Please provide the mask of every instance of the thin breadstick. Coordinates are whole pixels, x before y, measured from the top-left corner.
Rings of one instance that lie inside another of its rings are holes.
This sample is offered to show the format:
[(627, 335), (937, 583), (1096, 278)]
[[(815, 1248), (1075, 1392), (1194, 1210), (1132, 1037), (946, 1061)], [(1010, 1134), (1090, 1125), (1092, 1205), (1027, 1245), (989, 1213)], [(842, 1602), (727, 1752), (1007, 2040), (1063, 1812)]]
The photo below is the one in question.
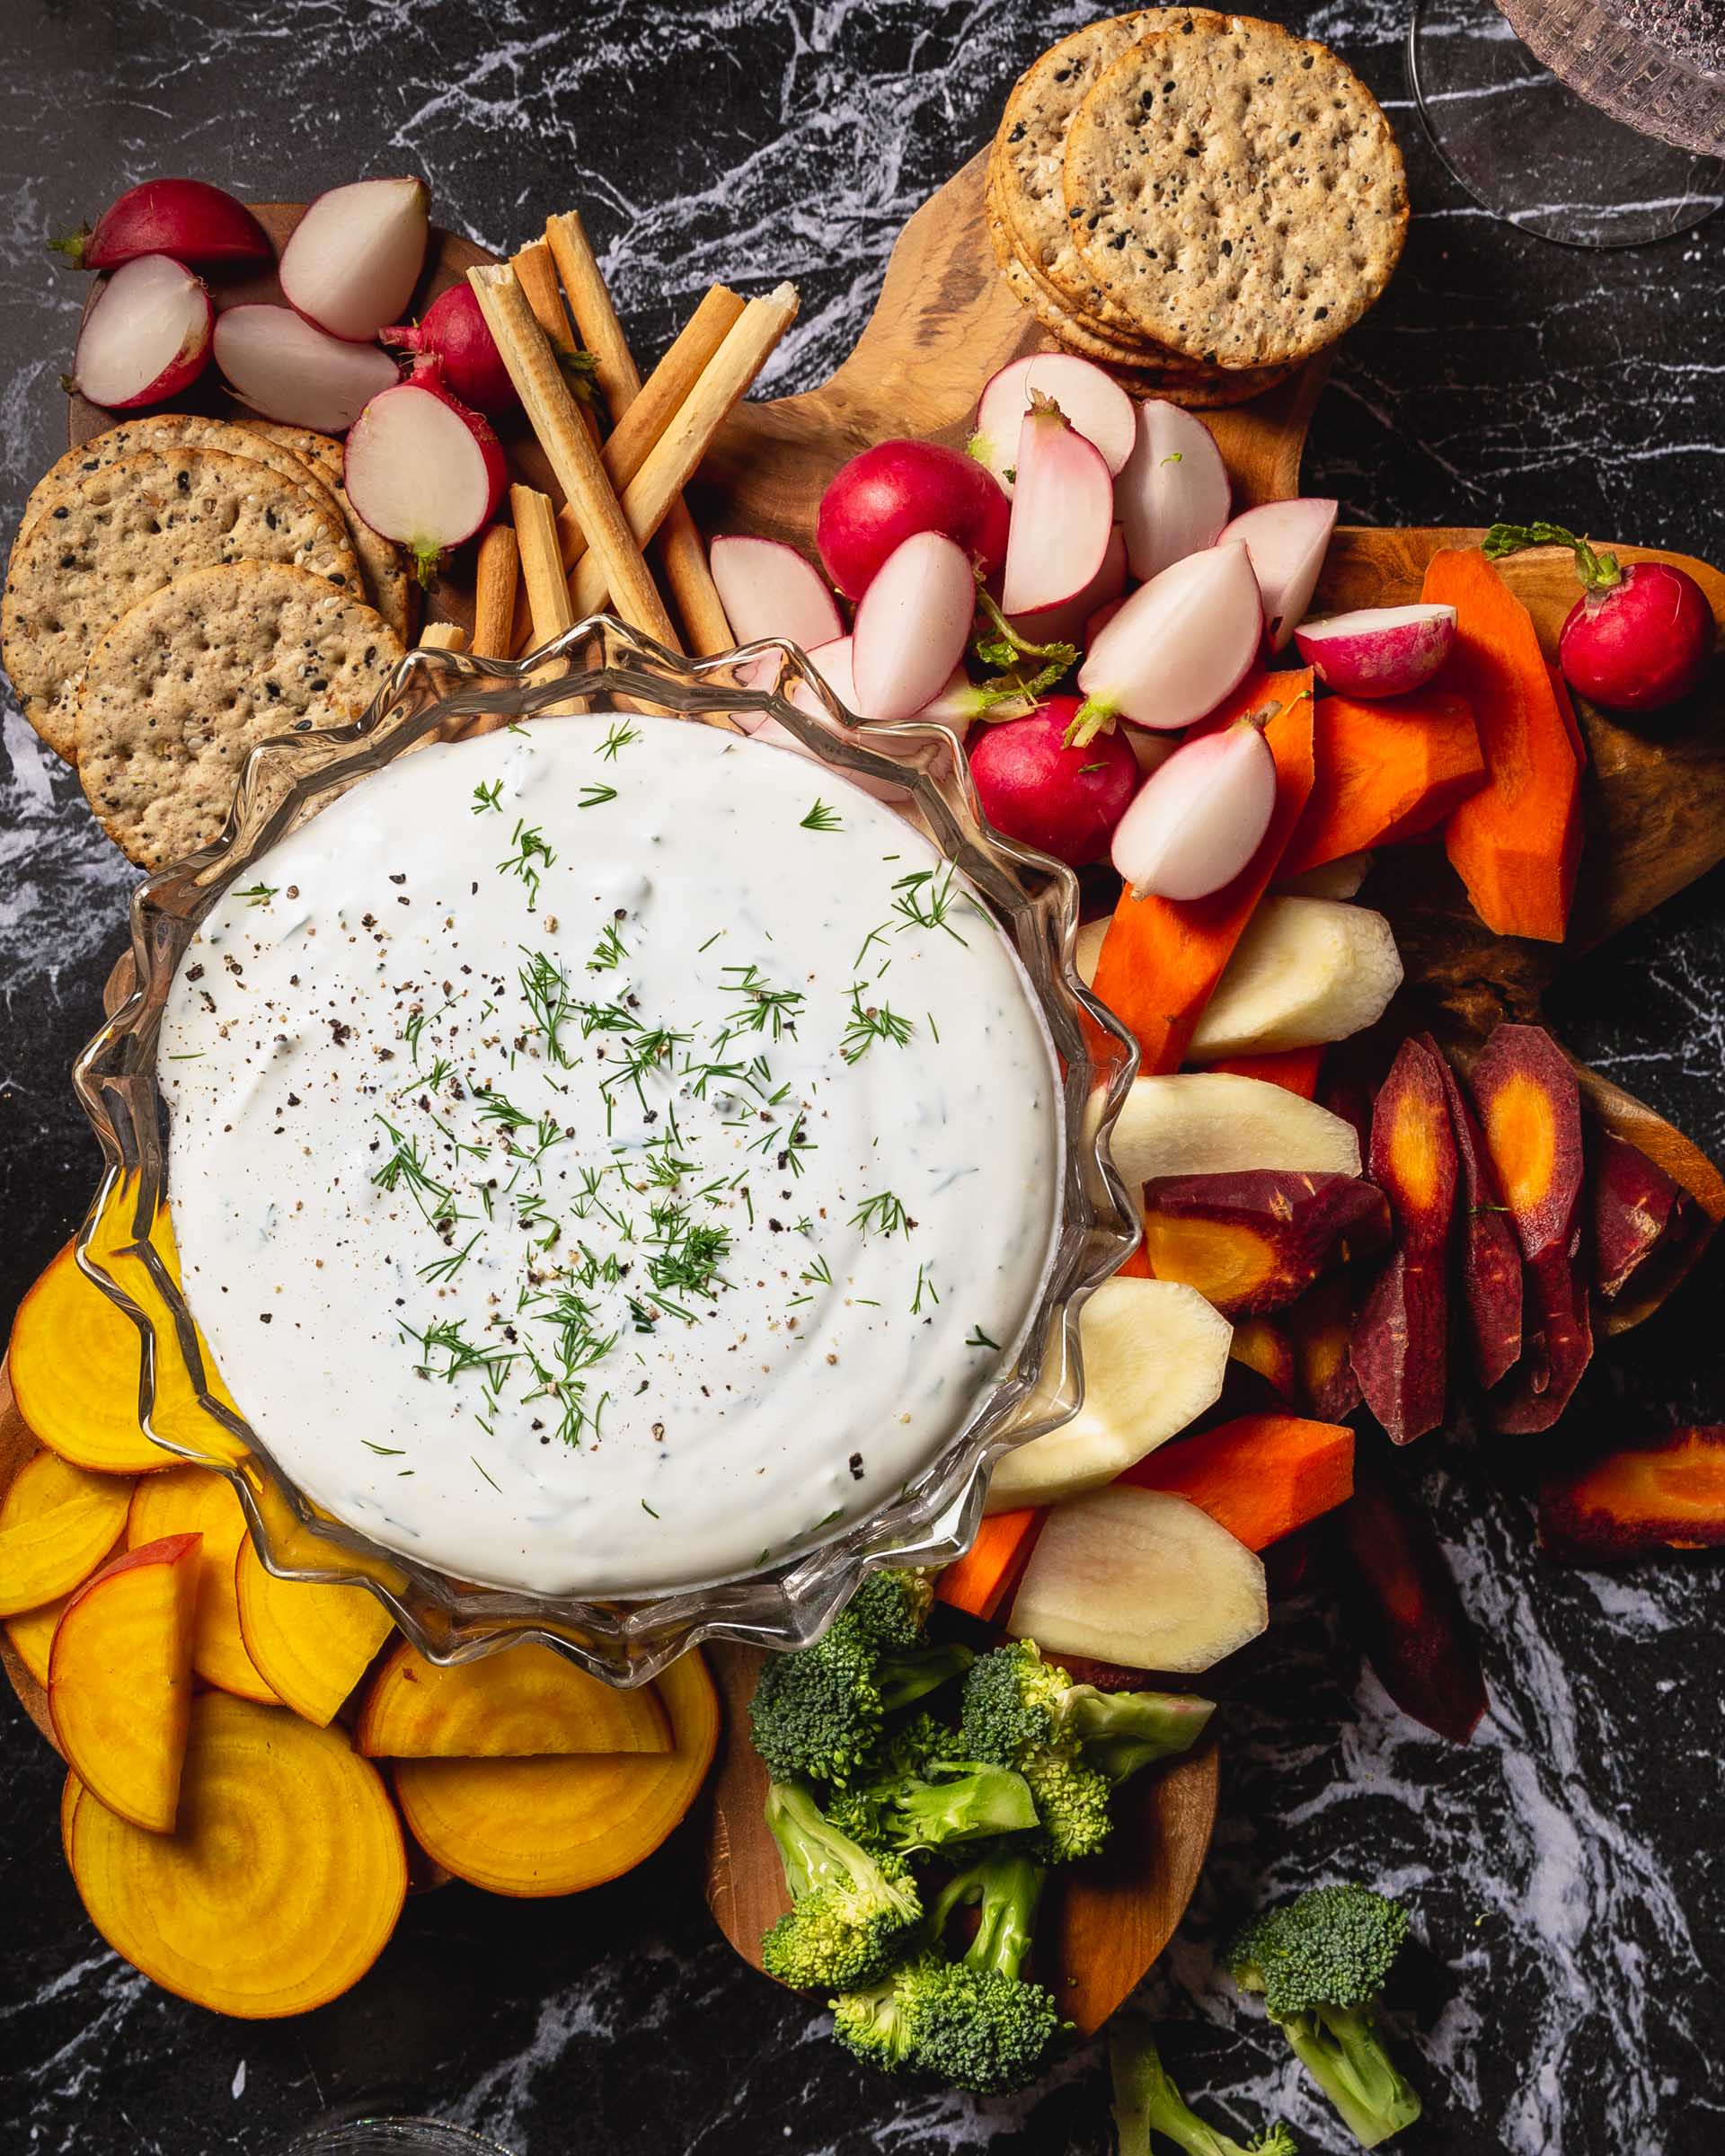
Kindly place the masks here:
[(458, 623), (439, 622), (428, 624), (419, 638), (419, 648), (460, 653), (466, 651), (469, 644), (468, 632)]
[[(542, 648), (573, 625), (567, 581), (561, 564), (553, 506), (548, 495), (518, 483), (510, 488), (510, 500), (530, 613), (534, 646)], [(548, 712), (578, 712), (588, 708), (584, 699), (571, 697), (546, 709)], [(561, 661), (534, 676), (535, 680), (561, 676), (568, 668)]]
[(469, 280), (535, 433), (587, 537), (592, 560), (602, 566), (604, 585), (615, 611), (624, 622), (672, 648), (679, 648), (676, 632), (562, 374), (553, 349), (532, 312), (516, 272), (505, 264), (470, 269)]
[(531, 243), (510, 258), (510, 266), (514, 269), (533, 313), (560, 358), (572, 358), (578, 349), (561, 292), (551, 249), (544, 239)]
[(481, 536), (478, 552), (474, 626), (469, 649), (475, 657), (492, 658), (510, 657), (514, 606), (519, 571), (519, 557), (516, 533), (509, 525), (493, 524)]

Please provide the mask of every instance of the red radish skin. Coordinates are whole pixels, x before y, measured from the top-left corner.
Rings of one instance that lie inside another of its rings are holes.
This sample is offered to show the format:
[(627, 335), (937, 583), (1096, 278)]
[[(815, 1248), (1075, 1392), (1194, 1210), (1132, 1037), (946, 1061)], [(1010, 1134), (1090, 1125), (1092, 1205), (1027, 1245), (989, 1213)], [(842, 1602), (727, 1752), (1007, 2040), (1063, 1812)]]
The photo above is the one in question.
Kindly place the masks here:
[(1055, 402), (1034, 391), (1032, 404), (1022, 420), (1017, 453), (1017, 486), (1013, 504), (1002, 590), (1002, 607), (1010, 616), (1068, 605), (1085, 592), (1102, 567), (1113, 526), (1113, 486), (1108, 465), (1096, 447), (1078, 434)]
[(1200, 418), (1163, 400), (1150, 400), (1138, 408), (1134, 447), (1116, 482), (1117, 511), (1123, 526), (1132, 573), (1141, 580), (1148, 581), (1187, 556), (1216, 545), (1230, 517), (1231, 484), (1219, 448)]
[(1189, 555), (1134, 592), (1097, 636), (1079, 671), (1078, 685), (1087, 700), (1078, 725), (1090, 730), (1107, 728), (1115, 717), (1160, 731), (1181, 730), (1211, 711), (1240, 684), (1258, 656), (1263, 625), (1259, 589), (1244, 545), (1237, 543)]
[(1456, 610), (1445, 605), (1419, 604), (1402, 606), (1360, 609), (1335, 616), (1309, 618), (1296, 628), (1295, 640), (1300, 657), (1312, 667), (1317, 680), (1335, 694), (1370, 700), (1408, 694), (1429, 682), (1441, 667), (1454, 642)]
[(224, 310), (217, 318), (212, 346), (216, 365), (238, 401), (269, 419), (333, 435), (344, 434), (368, 401), (401, 379), (397, 364), (378, 349), (329, 337), (286, 306), (247, 305)]
[(269, 261), (273, 256), (270, 240), (253, 214), (232, 196), (205, 181), (181, 177), (147, 181), (124, 192), (101, 215), (94, 226), (49, 244), (79, 269), (107, 271), (144, 255), (161, 254), (185, 264), (214, 268), (230, 264)]
[(451, 287), (432, 303), (420, 323), (392, 325), (378, 331), (382, 343), (417, 355), (434, 353), (443, 361), (444, 379), (451, 393), (470, 407), (494, 418), (518, 410), (518, 397), (473, 290), (464, 282)]
[(996, 574), (1006, 554), (1010, 506), (996, 482), (974, 460), (947, 446), (908, 439), (892, 439), (862, 452), (842, 467), (824, 492), (817, 516), (817, 545), (830, 580), (846, 598), (860, 600), (880, 568), (905, 541), (920, 533), (937, 532), (951, 539), (986, 578)]
[(1114, 833), (1110, 859), (1135, 897), (1188, 902), (1206, 897), (1234, 881), (1253, 859), (1269, 826), (1277, 792), (1276, 764), (1262, 732), (1268, 711), (1248, 715), (1220, 729), (1182, 744), (1144, 783)]
[(911, 719), (940, 694), (963, 657), (975, 614), (976, 585), (969, 560), (956, 541), (938, 532), (922, 531), (903, 542), (875, 574), (857, 609), (852, 641), (857, 713), (863, 718), (886, 722)]
[(1120, 473), (1136, 440), (1136, 412), (1131, 398), (1102, 369), (1075, 355), (1059, 352), (1035, 352), (1011, 362), (994, 376), (982, 392), (968, 453), (988, 469), (1010, 499), (1014, 490), (1018, 440), (1022, 420), (1034, 394), (1044, 394), (1057, 402), (1075, 429), (1101, 453), (1111, 476)]
[(488, 422), (451, 396), (442, 384), (440, 362), (434, 358), (420, 360), (411, 377), (370, 400), (353, 425), (344, 453), (344, 485), (350, 506), (376, 532), (411, 551), (422, 582), (428, 581), (446, 552), (476, 534), (496, 513), (509, 477), (503, 451)]
[(369, 340), (405, 313), (424, 263), (429, 234), (429, 192), (422, 180), (403, 177), (359, 181), (328, 190), (313, 200), (283, 250), (278, 272), (284, 297), (305, 320), (334, 337), (355, 341)]
[(818, 572), (796, 550), (783, 543), (748, 535), (723, 535), (713, 538), (709, 551), (712, 573), (737, 644), (746, 644), (765, 638), (777, 638), (809, 653), (844, 638), (843, 623), (833, 596)]
[(971, 772), (985, 814), (996, 831), (1077, 869), (1104, 858), (1110, 835), (1139, 788), (1141, 773), (1123, 736), (1107, 735), (1082, 747), (1068, 747), (1066, 737), (1078, 709), (1078, 698), (1059, 695), (1030, 715), (987, 729), (970, 750)]
[(138, 255), (115, 270), (96, 296), (81, 327), (74, 362), (73, 386), (93, 403), (110, 410), (127, 410), (163, 402), (180, 393), (202, 374), (209, 359), (214, 316), (208, 294), (192, 270), (164, 254)]
[(1237, 542), (1246, 546), (1261, 592), (1266, 641), (1272, 654), (1287, 648), (1314, 593), (1340, 506), (1333, 499), (1304, 498), (1264, 504), (1245, 512), (1226, 526), (1217, 543)]

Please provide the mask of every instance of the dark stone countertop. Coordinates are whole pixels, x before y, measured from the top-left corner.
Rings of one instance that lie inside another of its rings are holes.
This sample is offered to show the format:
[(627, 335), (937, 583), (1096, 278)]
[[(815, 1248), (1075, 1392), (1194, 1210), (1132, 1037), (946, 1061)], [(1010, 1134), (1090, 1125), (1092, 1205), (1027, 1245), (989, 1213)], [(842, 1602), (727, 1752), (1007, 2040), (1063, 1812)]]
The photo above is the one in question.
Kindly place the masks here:
[[(423, 170), (443, 219), (504, 249), (571, 200), (587, 214), (641, 351), (655, 351), (710, 279), (800, 282), (805, 311), (767, 378), (775, 390), (817, 382), (850, 346), (905, 217), (987, 134), (1013, 75), (1088, 8), (932, 0), (9, 0), (0, 120), (8, 216), (0, 225), (0, 508), (6, 528), (64, 438), (59, 388), (83, 287), (40, 244), (141, 176), (191, 171), (261, 198), (292, 198), (365, 172)], [(1722, 2022), (1712, 1931), (1725, 1908), (1717, 1826), (1721, 1718), (1714, 1570), (1682, 1561), (1606, 1578), (1539, 1561), (1513, 1454), (1457, 1436), (1408, 1463), (1434, 1501), (1482, 1642), (1494, 1708), (1466, 1751), (1432, 1740), (1393, 1710), (1319, 1595), (1288, 1601), (1230, 1692), (1222, 1819), (1205, 1885), (1154, 1984), (1178, 2078), (1243, 2134), (1265, 2106), (1285, 2107), (1309, 2149), (1342, 2149), (1263, 2029), (1216, 1978), (1211, 1945), (1253, 1889), (1356, 1873), (1408, 1894), (1420, 1937), (1397, 1998), (1429, 2118), (1401, 2143), (1411, 2156), (1680, 2156), (1718, 2144)], [(857, 2071), (825, 2040), (822, 2014), (742, 1970), (706, 1920), (686, 1837), (627, 1881), (569, 1902), (511, 1904), (456, 1887), (414, 1902), (378, 1968), (345, 2000), (297, 2022), (226, 2022), (164, 1995), (108, 1952), (85, 1922), (58, 1850), (56, 1763), (7, 1697), (0, 1702), (0, 2147), (31, 2156), (191, 2156), (268, 2150), (314, 2121), (383, 2108), (432, 2112), (488, 2130), (519, 2156), (684, 2150), (709, 2156), (977, 2149), (1098, 2155), (1108, 2145), (1104, 2079), (1084, 2053), (1033, 2098), (997, 2107), (898, 2090)], [(1392, 293), (1343, 349), (1313, 431), (1306, 482), (1359, 522), (1482, 522), (1503, 511), (1725, 557), (1725, 224), (1620, 256), (1572, 252), (1521, 236), (1457, 194), (1421, 137), (1403, 87), (1403, 0), (1288, 10), (1359, 66), (1402, 124), (1419, 216)], [(0, 987), (5, 997), (1, 1310), (8, 1310), (80, 1215), (97, 1167), (66, 1078), (122, 936), (128, 870), (7, 702), (0, 781)], [(1555, 1006), (1570, 1042), (1720, 1153), (1725, 1151), (1725, 889), (1716, 876), (1586, 964)], [(1603, 1355), (1572, 1417), (1577, 1439), (1725, 1415), (1716, 1262), (1673, 1312)]]

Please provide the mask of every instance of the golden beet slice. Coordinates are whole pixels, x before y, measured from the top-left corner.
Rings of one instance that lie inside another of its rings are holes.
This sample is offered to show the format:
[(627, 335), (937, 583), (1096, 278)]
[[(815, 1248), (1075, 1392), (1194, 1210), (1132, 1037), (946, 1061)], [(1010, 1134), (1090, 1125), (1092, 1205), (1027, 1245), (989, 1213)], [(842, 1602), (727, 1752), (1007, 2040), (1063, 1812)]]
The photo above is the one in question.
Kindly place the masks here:
[(234, 1581), (243, 1642), (252, 1666), (283, 1702), (317, 1727), (327, 1726), (353, 1691), (394, 1626), (388, 1609), (362, 1587), (279, 1578), (267, 1571), (249, 1533), (240, 1541)]
[(500, 1758), (590, 1754), (668, 1754), (672, 1745), (669, 1721), (651, 1686), (626, 1692), (608, 1686), (543, 1644), (526, 1642), (463, 1666), (438, 1666), (404, 1640), (385, 1663), (368, 1693), (355, 1730), (355, 1747), (367, 1756), (397, 1758)]
[(59, 1618), (71, 1596), (67, 1595), (4, 1620), (6, 1634), (21, 1662), (38, 1684), (47, 1687), (52, 1639)]
[(674, 1750), (662, 1754), (586, 1755), (512, 1760), (410, 1759), (395, 1768), (395, 1791), (410, 1832), (428, 1856), (452, 1873), (487, 1891), (522, 1898), (576, 1893), (619, 1876), (645, 1860), (685, 1817), (711, 1767), (719, 1732), (718, 1699), (698, 1650), (690, 1650), (656, 1681), (672, 1726)]
[(370, 1966), (393, 1932), (405, 1896), (407, 1870), (401, 1827), (377, 1771), (353, 1754), (341, 1733), (316, 1728), (285, 1710), (210, 1692), (193, 1701), (176, 1830), (171, 1836), (148, 1833), (124, 1820), (84, 1789), (72, 1791), (62, 1822), (70, 1868), (91, 1921), (111, 1947), (163, 1988), (220, 2013), (244, 2019), (275, 2018), (310, 2010), (347, 1991)]
[(190, 1724), (192, 1644), (198, 1603), (199, 1537), (183, 1533), (129, 1551), (89, 1580), (68, 1602), (53, 1638), (48, 1690), (56, 1737), (73, 1771), (88, 1789), (119, 1816), (151, 1832), (172, 1832)]
[(138, 1419), (141, 1341), (136, 1327), (79, 1269), (68, 1241), (26, 1294), (14, 1318), (7, 1357), (18, 1410), (39, 1440), (66, 1461), (90, 1471), (131, 1475), (164, 1467), (171, 1458), (144, 1433)]
[(192, 1662), (197, 1674), (211, 1684), (246, 1699), (274, 1703), (276, 1694), (249, 1657), (242, 1634), (234, 1578), (238, 1550), (246, 1532), (243, 1511), (229, 1482), (215, 1470), (195, 1465), (182, 1465), (141, 1480), (136, 1489), (127, 1526), (128, 1546), (134, 1550), (168, 1535), (194, 1532), (201, 1535), (200, 1579)]
[(0, 1616), (10, 1616), (54, 1601), (78, 1586), (111, 1551), (125, 1528), (134, 1485), (130, 1480), (86, 1471), (45, 1449), (26, 1460), (0, 1504)]

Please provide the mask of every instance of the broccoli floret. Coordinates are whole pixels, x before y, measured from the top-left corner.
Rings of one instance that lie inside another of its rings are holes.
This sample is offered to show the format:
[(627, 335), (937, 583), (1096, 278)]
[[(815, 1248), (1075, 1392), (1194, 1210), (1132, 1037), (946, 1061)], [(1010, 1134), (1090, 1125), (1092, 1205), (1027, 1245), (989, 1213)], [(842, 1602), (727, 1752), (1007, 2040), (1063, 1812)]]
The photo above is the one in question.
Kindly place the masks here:
[(1196, 1696), (1152, 1691), (1108, 1692), (1088, 1684), (1071, 1685), (1057, 1704), (1062, 1732), (1077, 1742), (1085, 1762), (1101, 1771), (1117, 1786), (1144, 1767), (1188, 1751), (1202, 1734), (1215, 1710), (1215, 1702)]
[(924, 1951), (870, 1988), (850, 1990), (831, 2001), (835, 2037), (857, 2058), (886, 2073), (902, 2072), (913, 2065), (917, 2009), (928, 1987), (948, 1966), (941, 1956)]
[(1376, 2028), (1376, 2001), (1408, 1932), (1407, 1915), (1402, 1905), (1357, 1883), (1314, 1889), (1250, 1922), (1235, 1939), (1227, 1957), (1234, 1979), (1243, 1990), (1259, 1993), (1296, 2055), (1363, 2147), (1375, 2147), (1418, 2118), (1421, 2101), (1395, 2066)]
[(888, 1568), (870, 1574), (861, 1584), (847, 1608), (866, 1636), (885, 1647), (913, 1647), (920, 1642), (933, 1600), (933, 1580), (930, 1574)]
[(1039, 1810), (1025, 1779), (1013, 1771), (981, 1763), (930, 1760), (923, 1774), (911, 1774), (836, 1794), (828, 1816), (867, 1849), (899, 1851), (927, 1851), (997, 1835), (1033, 1833), (1039, 1825)]
[(1278, 2123), (1245, 2147), (1202, 2121), (1190, 2109), (1162, 2063), (1150, 2024), (1139, 2015), (1130, 2014), (1117, 2018), (1110, 2037), (1110, 2056), (1119, 2156), (1150, 2156), (1154, 2134), (1164, 2135), (1190, 2156), (1296, 2156), (1296, 2143), (1287, 2127)]
[(1009, 1852), (991, 1857), (956, 1877), (942, 1895), (930, 1921), (938, 1940), (953, 1909), (974, 1904), (978, 1911), (978, 1930), (962, 1959), (932, 1974), (920, 1985), (912, 2019), (915, 2063), (920, 2070), (949, 2084), (981, 2095), (1008, 2094), (1029, 2085), (1039, 2073), (1047, 2052), (1062, 2025), (1054, 1997), (1043, 1985), (1023, 1979), (1044, 1874), (1041, 1868), (1022, 1854)]
[(972, 1659), (969, 1649), (958, 1646), (882, 1648), (847, 1609), (815, 1646), (770, 1658), (762, 1670), (749, 1710), (756, 1747), (775, 1780), (801, 1777), (844, 1785), (857, 1778), (882, 1738), (887, 1719), (964, 1672)]
[(798, 1989), (864, 1986), (877, 1980), (908, 1943), (908, 1934), (922, 1916), (920, 1895), (902, 1858), (871, 1856), (824, 1817), (809, 1791), (799, 1784), (774, 1783), (769, 1789), (765, 1816), (779, 1848), (795, 1906), (766, 1931), (762, 1956), (766, 1972)]

